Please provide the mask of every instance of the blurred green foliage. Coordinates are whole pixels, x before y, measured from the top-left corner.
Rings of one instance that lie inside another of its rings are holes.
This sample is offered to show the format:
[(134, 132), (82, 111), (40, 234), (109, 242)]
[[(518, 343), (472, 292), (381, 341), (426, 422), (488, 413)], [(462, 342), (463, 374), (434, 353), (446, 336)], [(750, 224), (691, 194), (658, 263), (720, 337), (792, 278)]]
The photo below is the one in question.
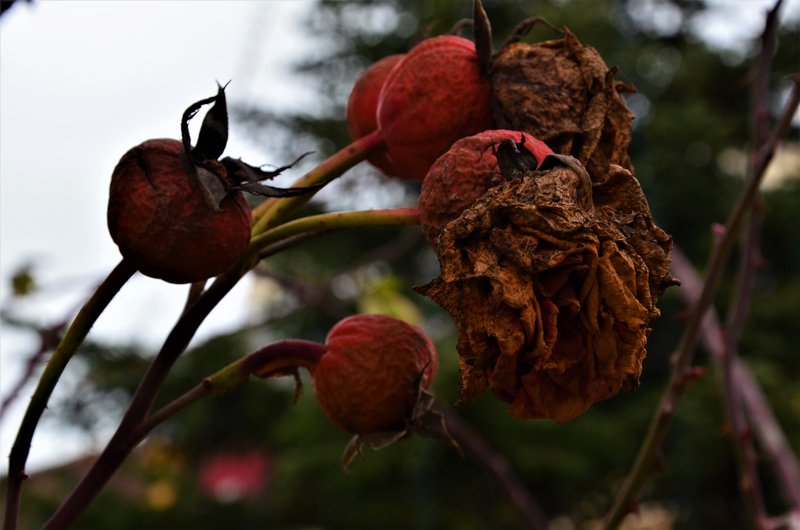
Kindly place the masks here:
[[(122, 469), (117, 487), (112, 484), (81, 521), (77, 528), (151, 528), (500, 529), (526, 528), (526, 523), (493, 475), (479, 462), (436, 442), (414, 438), (377, 453), (367, 452), (344, 473), (338, 461), (349, 437), (326, 422), (309, 389), (293, 405), (292, 380), (255, 381), (232, 393), (200, 403), (162, 427), (143, 451)], [(756, 42), (740, 53), (713, 49), (690, 30), (707, 8), (702, 1), (485, 0), (497, 47), (517, 22), (534, 14), (570, 28), (585, 43), (595, 46), (610, 65), (619, 65), (618, 78), (639, 88), (628, 101), (637, 115), (631, 155), (657, 221), (700, 269), (712, 243), (710, 225), (724, 221), (743, 182), (721, 160), (748, 147), (748, 83)], [(321, 341), (334, 321), (363, 307), (395, 308), (422, 320), (439, 347), (442, 368), (434, 390), (444, 402), (456, 402), (457, 363), (453, 325), (441, 309), (410, 290), (436, 276), (437, 264), (416, 227), (330, 234), (269, 259), (258, 271), (261, 299), (253, 326), (195, 347), (176, 366), (160, 401), (176, 397), (228, 362), (269, 341), (289, 336)], [(504, 457), (549, 518), (566, 516), (578, 526), (604, 514), (631, 463), (669, 373), (669, 357), (681, 332), (682, 303), (674, 289), (661, 301), (662, 317), (654, 325), (640, 389), (598, 404), (569, 424), (513, 420), (491, 395), (456, 410)], [(382, 0), (351, 2), (320, 0), (307, 21), (307, 37), (320, 41), (318, 53), (297, 65), (297, 70), (318, 95), (316, 106), (301, 113), (288, 114), (257, 107), (235, 109), (235, 126), (248, 127), (260, 138), (271, 138), (273, 149), (295, 154), (313, 148), (312, 165), (349, 142), (343, 118), (348, 91), (358, 73), (379, 57), (408, 50), (422, 36), (446, 32), (458, 19), (471, 17), (471, 2), (450, 0)], [(800, 451), (800, 359), (796, 354), (800, 314), (800, 182), (795, 168), (794, 179), (765, 193), (764, 260), (740, 352), (760, 382), (795, 449)], [(747, 528), (715, 377), (709, 375), (689, 388), (664, 451), (666, 472), (657, 474), (642, 494), (642, 500), (660, 503), (675, 516), (677, 528)], [(87, 374), (81, 391), (57, 406), (64, 420), (91, 428), (104, 416), (119, 414), (144, 370), (149, 354), (132, 347), (90, 343), (82, 352)], [(254, 448), (270, 458), (268, 481), (261, 496), (225, 501), (200, 491), (197, 472), (205, 458), (219, 451), (245, 452)], [(416, 184), (392, 182), (364, 164), (349, 174), (307, 212), (348, 207), (414, 204)], [(77, 472), (64, 467), (59, 480), (36, 476), (30, 483), (24, 516), (32, 528), (52, 509)], [(782, 27), (771, 86), (775, 109), (800, 56), (797, 25)], [(723, 317), (735, 270), (733, 266), (717, 302)], [(781, 509), (780, 495), (765, 472), (770, 507)], [(554, 39), (552, 31), (538, 25), (526, 40)], [(661, 9), (678, 16), (676, 25), (656, 24)], [(641, 14), (646, 3), (654, 12)]]

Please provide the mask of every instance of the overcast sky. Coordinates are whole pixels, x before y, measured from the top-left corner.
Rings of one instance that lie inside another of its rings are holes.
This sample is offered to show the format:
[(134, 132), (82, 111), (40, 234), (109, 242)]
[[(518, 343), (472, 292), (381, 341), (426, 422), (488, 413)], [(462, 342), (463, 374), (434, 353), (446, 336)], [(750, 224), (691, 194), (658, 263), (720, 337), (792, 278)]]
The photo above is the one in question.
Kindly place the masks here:
[[(0, 305), (5, 308), (9, 300), (8, 278), (19, 267), (31, 260), (42, 293), (14, 305), (17, 311), (44, 323), (55, 322), (71, 312), (121, 258), (108, 234), (105, 217), (109, 179), (116, 162), (125, 151), (149, 137), (179, 137), (179, 118), (188, 104), (216, 93), (216, 81), (233, 80), (228, 90), (229, 100), (258, 100), (276, 105), (293, 104), (302, 92), (288, 74), (288, 63), (304, 45), (294, 24), (310, 2), (293, 0), (268, 2), (38, 2), (16, 5), (0, 19), (0, 240)], [(93, 336), (121, 341), (134, 340), (157, 349), (181, 310), (187, 289), (137, 275), (120, 293), (92, 330)], [(0, 393), (2, 397), (20, 374), (22, 360), (36, 348), (36, 338), (4, 328), (0, 336)], [(46, 425), (36, 436), (29, 461), (34, 468), (71, 456), (85, 440), (53, 430)], [(245, 280), (216, 308), (197, 336), (201, 337), (235, 326), (246, 318), (249, 282)], [(255, 164), (279, 163), (233, 128), (226, 153)], [(6, 469), (5, 458), (27, 399), (23, 397), (0, 425), (0, 469)], [(60, 391), (70, 391), (68, 380)]]
[[(215, 93), (215, 81), (233, 80), (227, 92), (232, 101), (258, 101), (273, 105), (302, 105), (303, 87), (287, 72), (291, 59), (315, 43), (301, 38), (297, 20), (313, 3), (307, 0), (167, 2), (76, 2), (39, 0), (14, 6), (0, 21), (0, 307), (9, 303), (8, 278), (19, 266), (31, 261), (42, 292), (14, 306), (24, 314), (47, 324), (62, 318), (83, 301), (88, 291), (121, 259), (106, 230), (105, 213), (109, 179), (115, 163), (127, 149), (151, 137), (178, 137), (180, 113), (191, 103)], [(117, 296), (92, 332), (96, 336), (120, 341), (135, 340), (156, 349), (181, 310), (186, 289), (138, 276)], [(763, 14), (773, 0), (711, 0), (716, 7), (703, 22), (704, 33), (718, 45), (733, 46), (757, 35), (763, 25)], [(34, 469), (70, 457), (85, 447), (86, 440), (45, 425), (35, 438), (30, 460)], [(36, 347), (35, 338), (3, 328), (0, 338), (0, 397), (19, 376), (22, 360)], [(246, 317), (250, 282), (244, 280), (201, 327), (200, 337), (238, 325)], [(262, 150), (234, 127), (226, 153), (256, 164), (286, 162)], [(31, 388), (0, 425), (0, 471), (6, 468), (5, 458)], [(787, 0), (785, 15), (797, 19), (800, 0)], [(69, 377), (58, 391), (69, 391)]]

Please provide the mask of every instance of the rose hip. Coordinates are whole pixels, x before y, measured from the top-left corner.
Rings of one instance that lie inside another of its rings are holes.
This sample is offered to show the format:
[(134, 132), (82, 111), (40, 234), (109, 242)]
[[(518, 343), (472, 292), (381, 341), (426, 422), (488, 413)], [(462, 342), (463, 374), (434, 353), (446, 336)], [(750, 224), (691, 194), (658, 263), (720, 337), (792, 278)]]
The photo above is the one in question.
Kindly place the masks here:
[(422, 330), (410, 324), (388, 316), (362, 314), (345, 318), (331, 329), (326, 340), (327, 350), (313, 371), (314, 388), (321, 407), (328, 418), (336, 425), (354, 434), (368, 434), (404, 430), (412, 415), (419, 396), (419, 390), (431, 387), (439, 363), (434, 347)]
[(491, 107), (491, 85), (481, 69), (473, 41), (457, 36), (445, 35), (424, 40), (410, 51), (401, 62), (392, 69), (385, 82), (379, 97), (377, 121), (391, 160), (401, 175), (406, 178), (422, 180), (435, 160), (457, 140), (493, 127), (493, 117)]
[(504, 139), (520, 142), (533, 154), (539, 165), (553, 152), (547, 145), (528, 134), (503, 129), (485, 131), (455, 142), (449, 150), (435, 161), (423, 182), (419, 199), (420, 222), (426, 239), (434, 246), (442, 229), (490, 188), (502, 182), (503, 178), (493, 149)]
[(155, 139), (146, 141), (130, 150), (121, 158), (112, 175), (107, 217), (110, 234), (124, 257), (132, 262), (143, 274), (173, 283), (189, 283), (207, 279), (223, 272), (237, 261), (247, 248), (250, 240), (251, 216), (249, 206), (241, 192), (229, 192), (216, 209), (211, 207), (198, 177), (186, 171), (186, 156), (183, 142), (172, 139)]
[[(378, 129), (377, 110), (379, 96), (384, 83), (391, 70), (403, 59), (404, 54), (389, 55), (376, 62), (363, 72), (356, 80), (349, 97), (346, 109), (346, 120), (351, 137), (354, 141)], [(401, 176), (389, 158), (387, 153), (383, 151), (373, 155), (367, 160), (389, 176)]]

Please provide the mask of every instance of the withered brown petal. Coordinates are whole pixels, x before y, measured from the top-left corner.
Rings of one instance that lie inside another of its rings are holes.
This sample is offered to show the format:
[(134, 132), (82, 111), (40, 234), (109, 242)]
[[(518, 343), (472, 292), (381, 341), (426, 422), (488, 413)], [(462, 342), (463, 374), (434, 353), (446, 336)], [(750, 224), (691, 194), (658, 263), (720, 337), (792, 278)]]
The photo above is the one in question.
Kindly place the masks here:
[(436, 252), (441, 266), (441, 276), (418, 290), (446, 308), (457, 325), (461, 375), (461, 400), (466, 402), (476, 398), (488, 387), (501, 399), (511, 404), (509, 411), (519, 418), (550, 418), (562, 423), (578, 416), (594, 402), (613, 396), (622, 387), (635, 385), (641, 371), (650, 319), (658, 314), (655, 303), (662, 291), (669, 264), (670, 237), (655, 226), (638, 183), (626, 169), (616, 166), (598, 186), (594, 204), (584, 196), (587, 175), (562, 166), (534, 173), (494, 187), (443, 229)]
[(611, 163), (632, 169), (627, 151), (630, 142), (633, 116), (622, 99), (621, 92), (634, 90), (614, 80), (616, 69), (608, 67), (596, 49), (582, 43), (566, 28), (564, 38), (532, 44), (515, 42), (504, 47), (494, 58), (492, 72), (495, 121), (501, 127), (527, 132), (544, 141), (556, 152), (574, 156), (583, 162), (595, 181), (605, 176)]

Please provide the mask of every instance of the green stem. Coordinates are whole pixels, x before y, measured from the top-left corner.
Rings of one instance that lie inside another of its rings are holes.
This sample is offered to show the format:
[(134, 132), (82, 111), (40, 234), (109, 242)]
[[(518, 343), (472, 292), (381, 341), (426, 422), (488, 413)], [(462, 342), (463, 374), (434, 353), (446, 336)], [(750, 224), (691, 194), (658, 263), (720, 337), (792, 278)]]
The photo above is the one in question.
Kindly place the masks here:
[(649, 476), (657, 453), (662, 446), (675, 416), (676, 410), (685, 389), (691, 364), (705, 314), (711, 305), (732, 249), (735, 243), (740, 225), (756, 197), (760, 182), (780, 140), (785, 136), (791, 124), (791, 120), (800, 103), (800, 74), (794, 78), (794, 89), (780, 119), (768, 141), (758, 152), (751, 175), (727, 221), (725, 233), (709, 258), (706, 275), (701, 293), (691, 312), (674, 357), (674, 365), (669, 382), (632, 467), (615, 501), (604, 522), (604, 529), (615, 529), (629, 511), (635, 497)]
[(140, 442), (134, 436), (146, 420), (156, 396), (174, 363), (186, 347), (199, 326), (210, 312), (248, 270), (255, 266), (259, 257), (259, 250), (277, 241), (281, 241), (298, 234), (358, 226), (412, 224), (419, 222), (416, 207), (384, 210), (360, 211), (325, 214), (299, 219), (278, 227), (254, 239), (247, 254), (236, 269), (232, 269), (216, 279), (206, 291), (189, 307), (185, 310), (162, 346), (161, 350), (145, 373), (117, 430), (96, 462), (74, 490), (43, 528), (47, 530), (69, 528), (97, 495), (130, 452)]
[(145, 419), (161, 387), (174, 363), (187, 346), (198, 328), (211, 311), (236, 284), (246, 271), (242, 268), (229, 271), (216, 278), (209, 288), (189, 307), (184, 311), (163, 344), (160, 351), (148, 368), (134, 394), (126, 412), (116, 430), (103, 451), (87, 473), (69, 496), (42, 528), (45, 530), (69, 529), (97, 495), (137, 443), (131, 436)]
[(272, 244), (285, 239), (302, 234), (320, 232), (357, 227), (414, 224), (419, 224), (419, 214), (416, 207), (406, 207), (380, 210), (362, 210), (327, 213), (304, 217), (285, 223), (253, 237), (248, 253), (252, 256), (258, 255), (265, 248)]
[[(323, 184), (339, 176), (352, 167), (385, 147), (380, 131), (374, 131), (368, 135), (360, 138), (334, 154), (295, 182), (292, 187), (305, 187)], [(268, 199), (253, 209), (253, 234), (255, 235), (275, 226), (288, 215), (309, 201), (313, 193), (292, 198)]]
[(132, 439), (137, 443), (145, 438), (155, 427), (204, 397), (220, 395), (231, 391), (245, 384), (251, 375), (264, 378), (280, 374), (287, 370), (303, 367), (312, 372), (326, 350), (326, 346), (316, 342), (294, 339), (288, 339), (273, 343), (250, 354), (228, 365), (205, 379), (192, 389), (163, 407), (143, 421), (132, 435)]
[(24, 416), (9, 456), (8, 481), (4, 526), (5, 530), (16, 530), (21, 496), (22, 483), (26, 477), (25, 468), (35, 430), (52, 393), (68, 363), (83, 341), (97, 319), (121, 288), (137, 270), (124, 258), (111, 272), (82, 307), (58, 344), (46, 365), (37, 385)]

